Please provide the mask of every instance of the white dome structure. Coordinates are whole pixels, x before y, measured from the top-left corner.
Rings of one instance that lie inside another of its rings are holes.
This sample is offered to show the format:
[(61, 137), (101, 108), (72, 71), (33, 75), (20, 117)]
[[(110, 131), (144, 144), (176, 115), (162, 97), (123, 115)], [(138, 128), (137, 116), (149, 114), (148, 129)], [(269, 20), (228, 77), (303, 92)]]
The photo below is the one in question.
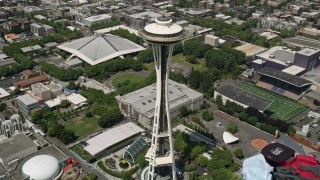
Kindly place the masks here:
[(48, 155), (39, 155), (30, 159), (26, 162), (24, 164), (22, 167), (22, 171), (23, 175), (28, 176), (30, 180), (51, 180), (56, 178), (60, 172), (61, 170), (58, 159), (52, 156)]
[(225, 144), (229, 144), (235, 142), (239, 140), (240, 139), (234, 136), (230, 133), (228, 132), (224, 132), (223, 135), (223, 139), (225, 143)]

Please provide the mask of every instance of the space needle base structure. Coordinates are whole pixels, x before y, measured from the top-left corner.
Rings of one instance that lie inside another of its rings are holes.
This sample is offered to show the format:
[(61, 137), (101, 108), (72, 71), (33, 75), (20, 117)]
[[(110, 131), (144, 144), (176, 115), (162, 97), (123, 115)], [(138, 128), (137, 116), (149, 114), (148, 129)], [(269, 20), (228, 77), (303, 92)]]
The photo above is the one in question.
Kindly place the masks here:
[(172, 56), (174, 45), (182, 41), (186, 35), (182, 27), (173, 23), (170, 18), (162, 16), (156, 19), (154, 23), (146, 25), (138, 34), (152, 47), (155, 64), (157, 79), (156, 85), (157, 89), (155, 111), (153, 124), (151, 145), (150, 149), (149, 166), (145, 169), (141, 179), (147, 180), (164, 179), (171, 179), (176, 180), (176, 170), (174, 156), (172, 133), (171, 123), (169, 107), (168, 81), (169, 77), (170, 63)]

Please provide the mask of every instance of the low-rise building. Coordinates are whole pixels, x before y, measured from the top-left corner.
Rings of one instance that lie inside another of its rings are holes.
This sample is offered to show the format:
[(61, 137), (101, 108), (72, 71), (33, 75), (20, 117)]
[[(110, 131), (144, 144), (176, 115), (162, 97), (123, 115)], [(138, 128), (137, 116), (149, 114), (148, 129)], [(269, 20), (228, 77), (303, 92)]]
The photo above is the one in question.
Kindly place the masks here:
[(38, 109), (39, 106), (38, 101), (37, 99), (33, 97), (29, 94), (25, 94), (25, 95), (18, 96), (16, 99), (18, 107), (18, 109), (22, 112), (26, 114), (30, 114), (30, 112), (31, 112)]
[(108, 14), (100, 14), (102, 15), (93, 16), (82, 18), (80, 18), (78, 22), (79, 24), (84, 25), (89, 27), (94, 24), (104, 23), (109, 21), (111, 20), (111, 16)]
[(32, 93), (34, 93), (40, 100), (45, 101), (52, 99), (51, 93), (50, 89), (41, 83), (36, 83), (31, 85), (31, 89)]
[(40, 36), (47, 35), (54, 33), (54, 28), (48, 25), (43, 24), (42, 26), (42, 24), (32, 23), (30, 26), (31, 32), (35, 34), (36, 36)]
[(55, 98), (63, 93), (63, 87), (61, 85), (54, 83), (50, 82), (52, 83), (44, 85), (51, 91), (51, 94), (52, 98)]
[(21, 33), (21, 31), (26, 31), (30, 29), (30, 27), (31, 21), (24, 19), (20, 19), (15, 21), (10, 21), (2, 24), (3, 28), (10, 32), (15, 33)]
[(204, 43), (209, 45), (213, 47), (216, 47), (224, 43), (226, 41), (222, 39), (221, 39), (218, 37), (211, 34), (207, 34), (209, 35), (205, 35), (205, 39)]
[(22, 10), (25, 14), (32, 15), (46, 15), (47, 11), (45, 9), (35, 6), (26, 6), (22, 8)]
[(157, 18), (163, 15), (161, 14), (150, 11), (144, 11), (146, 12), (136, 13), (138, 14), (133, 14), (129, 16), (129, 22), (131, 27), (138, 29), (142, 29), (148, 22), (152, 22), (153, 21)]
[(297, 27), (298, 27), (296, 23), (286, 21), (278, 19), (279, 18), (272, 17), (268, 17), (266, 18), (262, 18), (261, 21), (261, 26), (264, 28), (271, 28), (282, 29), (280, 30), (285, 29), (289, 30), (293, 29), (297, 29)]
[(306, 36), (314, 38), (320, 40), (320, 30), (319, 30), (315, 28), (309, 27), (304, 28), (300, 29), (300, 34)]
[[(85, 141), (86, 146), (84, 148), (88, 153), (95, 157), (100, 157), (104, 155), (108, 155), (115, 152), (120, 149), (125, 147), (133, 142), (144, 130), (138, 126), (131, 122), (128, 122), (128, 123), (115, 127), (104, 132)], [(108, 139), (107, 141), (105, 140)]]
[(37, 152), (37, 147), (29, 137), (24, 134), (19, 134), (5, 141), (0, 144), (1, 148), (0, 155), (0, 161), (2, 165), (7, 166), (11, 164), (13, 162), (19, 160), (32, 154), (36, 152)]
[(27, 79), (19, 81), (14, 83), (14, 86), (17, 88), (23, 89), (28, 88), (33, 84), (40, 82), (44, 82), (48, 81), (48, 78), (44, 75), (40, 75), (38, 76), (37, 76)]
[(304, 18), (318, 18), (320, 14), (320, 11), (316, 11), (318, 12), (302, 12), (300, 16)]
[[(139, 122), (143, 126), (148, 129), (152, 129), (156, 97), (156, 84), (153, 84), (138, 90), (122, 96), (117, 96), (116, 98), (119, 104), (119, 107), (122, 113), (128, 116), (134, 120)], [(169, 92), (169, 107), (170, 115), (172, 119), (176, 117), (180, 114), (180, 110), (183, 106), (191, 110), (196, 110), (200, 108), (204, 101), (203, 98), (203, 94), (200, 93), (190, 88), (183, 84), (180, 84), (174, 81), (169, 80), (168, 86)]]
[(30, 54), (35, 53), (43, 48), (39, 45), (35, 45), (33, 46), (29, 46), (21, 48), (22, 52), (26, 54)]
[(6, 34), (4, 37), (7, 42), (12, 43), (19, 42), (20, 40), (20, 35), (14, 34)]

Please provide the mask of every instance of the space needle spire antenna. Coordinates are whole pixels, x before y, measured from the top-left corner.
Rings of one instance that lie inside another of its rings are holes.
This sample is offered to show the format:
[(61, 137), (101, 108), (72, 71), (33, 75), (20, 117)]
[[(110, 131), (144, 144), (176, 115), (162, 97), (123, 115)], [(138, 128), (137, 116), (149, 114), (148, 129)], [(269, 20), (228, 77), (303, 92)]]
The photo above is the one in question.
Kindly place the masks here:
[(154, 23), (146, 25), (143, 30), (139, 31), (139, 35), (152, 47), (154, 57), (157, 80), (156, 85), (157, 89), (152, 134), (152, 138), (150, 150), (151, 154), (149, 158), (149, 165), (144, 178), (145, 180), (164, 179), (171, 179), (176, 180), (176, 169), (175, 164), (173, 144), (171, 123), (169, 107), (168, 83), (169, 77), (170, 63), (172, 56), (174, 45), (182, 41), (186, 37), (186, 33), (181, 26), (172, 23), (172, 21), (169, 17), (161, 16), (156, 19)]

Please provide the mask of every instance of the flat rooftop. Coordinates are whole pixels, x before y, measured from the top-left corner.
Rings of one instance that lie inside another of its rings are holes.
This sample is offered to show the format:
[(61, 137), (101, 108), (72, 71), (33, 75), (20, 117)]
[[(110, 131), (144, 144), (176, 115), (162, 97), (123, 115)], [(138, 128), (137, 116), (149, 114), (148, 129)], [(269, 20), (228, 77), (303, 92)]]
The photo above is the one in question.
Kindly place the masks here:
[(0, 158), (6, 157), (14, 154), (29, 148), (32, 147), (36, 146), (30, 138), (24, 134), (20, 134), (16, 135), (4, 142), (0, 144)]
[[(135, 110), (148, 117), (151, 118), (154, 116), (154, 112), (156, 99), (156, 84), (152, 84), (152, 85), (147, 86), (138, 90), (122, 96), (116, 96), (116, 99), (122, 103), (126, 104), (130, 104)], [(170, 109), (173, 109), (179, 106), (195, 99), (202, 98), (203, 96), (204, 95), (190, 88), (183, 84), (181, 84), (171, 80), (170, 79), (168, 83), (169, 95), (169, 103)]]
[(42, 92), (49, 91), (50, 89), (41, 83), (36, 83), (34, 84), (31, 85), (32, 90), (34, 88), (41, 91)]
[(30, 46), (21, 48), (22, 52), (25, 53), (35, 51), (43, 48), (39, 45), (33, 45), (35, 46)]
[(21, 101), (22, 103), (28, 106), (28, 105), (32, 105), (38, 103), (38, 101), (29, 94), (24, 94), (26, 95), (19, 96), (18, 95), (17, 100)]
[(248, 43), (246, 43), (242, 45), (235, 48), (235, 49), (243, 52), (247, 55), (245, 56), (253, 56), (262, 52), (268, 49), (265, 48), (257, 45), (256, 45)]
[(307, 72), (301, 76), (300, 77), (307, 80), (311, 81), (316, 84), (319, 85), (320, 85), (320, 66), (318, 66), (318, 67), (312, 70)]
[(84, 18), (84, 20), (91, 22), (99, 21), (107, 19), (111, 19), (111, 16), (108, 14), (99, 14), (101, 15), (86, 17), (88, 18)]
[(306, 70), (304, 69), (306, 68), (304, 68), (294, 65), (291, 66), (282, 70), (282, 72), (284, 72), (292, 75), (296, 75)]
[(145, 18), (150, 19), (152, 21), (161, 16), (163, 15), (161, 14), (150, 11), (146, 11), (144, 12), (143, 12), (135, 14), (129, 15), (129, 17), (134, 19)]
[(258, 59), (264, 59), (270, 61), (276, 62), (276, 63), (288, 66), (288, 64), (292, 64), (294, 61), (296, 51), (291, 51), (293, 50), (286, 48), (288, 47), (280, 46), (276, 46), (274, 47), (273, 47), (268, 50), (256, 55)]
[(307, 47), (316, 48), (320, 49), (320, 41), (317, 40), (304, 37), (298, 36), (299, 37), (295, 37), (284, 39), (285, 42), (292, 45), (302, 47)]
[(270, 100), (269, 100), (246, 91), (234, 85), (226, 85), (216, 90), (216, 92), (217, 92), (235, 101), (240, 103), (257, 109), (261, 111), (265, 111), (268, 107), (270, 105), (274, 102)]
[(297, 52), (300, 54), (302, 54), (307, 56), (311, 56), (312, 55), (320, 52), (320, 50), (318, 49), (305, 48)]
[(265, 67), (259, 70), (258, 71), (259, 74), (271, 77), (285, 82), (289, 84), (293, 85), (297, 87), (302, 87), (307, 85), (311, 85), (313, 83), (300, 77), (283, 72), (278, 70), (267, 67)]
[(128, 122), (128, 123), (115, 127), (104, 132), (86, 141), (87, 145), (87, 146), (83, 148), (93, 156), (97, 155), (97, 154), (106, 149), (120, 142), (140, 133), (144, 131), (143, 129), (131, 122)]

